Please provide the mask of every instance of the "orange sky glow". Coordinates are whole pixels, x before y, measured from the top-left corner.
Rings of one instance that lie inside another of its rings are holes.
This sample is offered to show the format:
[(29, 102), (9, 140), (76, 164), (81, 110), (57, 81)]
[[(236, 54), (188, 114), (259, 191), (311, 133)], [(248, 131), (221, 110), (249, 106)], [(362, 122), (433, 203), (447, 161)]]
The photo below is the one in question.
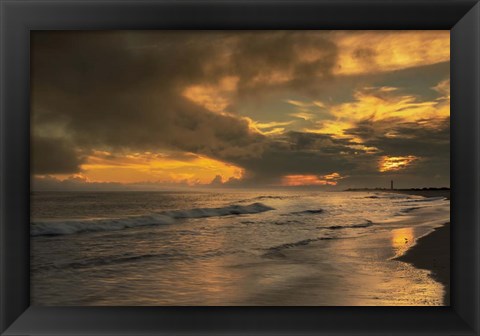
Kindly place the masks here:
[(328, 185), (335, 186), (342, 177), (337, 173), (332, 173), (332, 174), (320, 176), (312, 175), (288, 175), (283, 177), (282, 182), (282, 186), (297, 186), (320, 185)]

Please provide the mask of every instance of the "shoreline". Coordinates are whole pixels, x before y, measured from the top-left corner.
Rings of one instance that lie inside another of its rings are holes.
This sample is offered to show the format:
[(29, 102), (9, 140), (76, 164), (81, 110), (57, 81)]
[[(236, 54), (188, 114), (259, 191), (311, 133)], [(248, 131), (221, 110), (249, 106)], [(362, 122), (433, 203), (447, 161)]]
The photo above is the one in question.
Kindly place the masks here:
[(419, 269), (430, 270), (432, 278), (443, 285), (444, 289), (444, 305), (450, 305), (450, 223), (446, 223), (445, 225), (436, 229), (431, 233), (418, 239), (417, 243), (409, 249), (407, 250), (405, 254), (393, 259), (399, 261), (408, 263)]
[[(419, 269), (424, 269), (431, 272), (431, 277), (436, 281), (442, 284), (444, 288), (444, 306), (450, 306), (450, 221), (426, 235), (418, 239), (415, 245), (410, 248), (402, 255), (393, 259), (399, 261), (408, 263)], [(417, 190), (400, 190), (391, 192), (396, 193), (407, 194), (428, 197), (438, 197), (442, 196), (450, 200), (450, 191), (440, 190), (431, 190), (427, 191)]]

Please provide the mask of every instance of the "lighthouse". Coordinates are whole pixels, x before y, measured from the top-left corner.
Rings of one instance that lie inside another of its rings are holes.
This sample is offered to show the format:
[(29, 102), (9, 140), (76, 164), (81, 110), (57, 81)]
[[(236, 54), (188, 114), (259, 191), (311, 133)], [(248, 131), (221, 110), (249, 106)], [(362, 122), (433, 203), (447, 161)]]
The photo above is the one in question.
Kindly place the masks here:
[(391, 180), (391, 190), (395, 189), (394, 188), (393, 180)]

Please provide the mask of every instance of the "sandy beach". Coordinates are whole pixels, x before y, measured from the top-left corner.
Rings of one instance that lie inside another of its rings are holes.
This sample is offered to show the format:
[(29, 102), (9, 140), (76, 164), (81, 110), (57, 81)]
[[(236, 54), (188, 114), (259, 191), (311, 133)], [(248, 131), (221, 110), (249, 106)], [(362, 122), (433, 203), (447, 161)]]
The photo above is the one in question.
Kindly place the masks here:
[[(405, 254), (397, 258), (397, 260), (412, 264), (414, 267), (431, 271), (432, 277), (443, 285), (445, 290), (444, 297), (445, 306), (450, 304), (450, 223), (446, 223), (443, 227), (438, 228), (431, 233), (419, 239), (416, 244), (409, 249)], [(450, 190), (400, 190), (395, 192), (428, 197), (437, 197), (442, 196), (450, 199)]]

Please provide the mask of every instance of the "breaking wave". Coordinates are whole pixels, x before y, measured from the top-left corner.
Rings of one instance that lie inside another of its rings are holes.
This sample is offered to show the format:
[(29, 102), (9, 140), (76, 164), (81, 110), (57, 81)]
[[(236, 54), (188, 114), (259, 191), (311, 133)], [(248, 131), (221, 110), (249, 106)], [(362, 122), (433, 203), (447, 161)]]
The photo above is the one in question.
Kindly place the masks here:
[(267, 249), (266, 248), (266, 253), (263, 254), (263, 257), (285, 257), (285, 256), (282, 252), (283, 250), (296, 247), (303, 246), (307, 245), (313, 242), (324, 240), (330, 240), (335, 239), (337, 238), (329, 237), (318, 237), (316, 238), (306, 239), (290, 243), (281, 244), (276, 246), (271, 247)]
[[(79, 269), (93, 267), (117, 265), (118, 264), (124, 264), (152, 259), (160, 259), (163, 261), (185, 260), (185, 258), (194, 258), (190, 256), (177, 250), (165, 253), (152, 253), (133, 255), (129, 253), (118, 255), (102, 256), (67, 262), (53, 262), (36, 268), (36, 270), (74, 269)], [(226, 252), (218, 250), (204, 252), (197, 258), (209, 258), (226, 254)]]
[(113, 231), (142, 226), (161, 225), (173, 224), (177, 219), (198, 218), (215, 217), (232, 215), (253, 214), (273, 210), (273, 208), (261, 203), (255, 203), (247, 205), (233, 205), (217, 208), (201, 208), (169, 211), (160, 213), (143, 216), (132, 216), (120, 218), (102, 219), (74, 220), (58, 221), (59, 220), (33, 222), (31, 226), (30, 236), (46, 236), (65, 235), (88, 232)]
[(409, 199), (413, 196), (405, 194), (398, 194), (386, 192), (384, 193), (377, 193), (373, 195), (366, 196), (363, 198), (372, 199)]
[(365, 220), (367, 221), (364, 223), (349, 225), (344, 226), (340, 225), (329, 226), (325, 228), (327, 229), (336, 230), (342, 229), (353, 228), (365, 228), (369, 227), (373, 225), (373, 222), (369, 220)]
[(288, 199), (297, 198), (297, 196), (291, 196), (293, 195), (287, 196), (278, 196), (264, 195), (262, 196), (254, 197), (241, 200), (238, 202), (249, 202), (253, 201), (270, 200), (284, 200)]

